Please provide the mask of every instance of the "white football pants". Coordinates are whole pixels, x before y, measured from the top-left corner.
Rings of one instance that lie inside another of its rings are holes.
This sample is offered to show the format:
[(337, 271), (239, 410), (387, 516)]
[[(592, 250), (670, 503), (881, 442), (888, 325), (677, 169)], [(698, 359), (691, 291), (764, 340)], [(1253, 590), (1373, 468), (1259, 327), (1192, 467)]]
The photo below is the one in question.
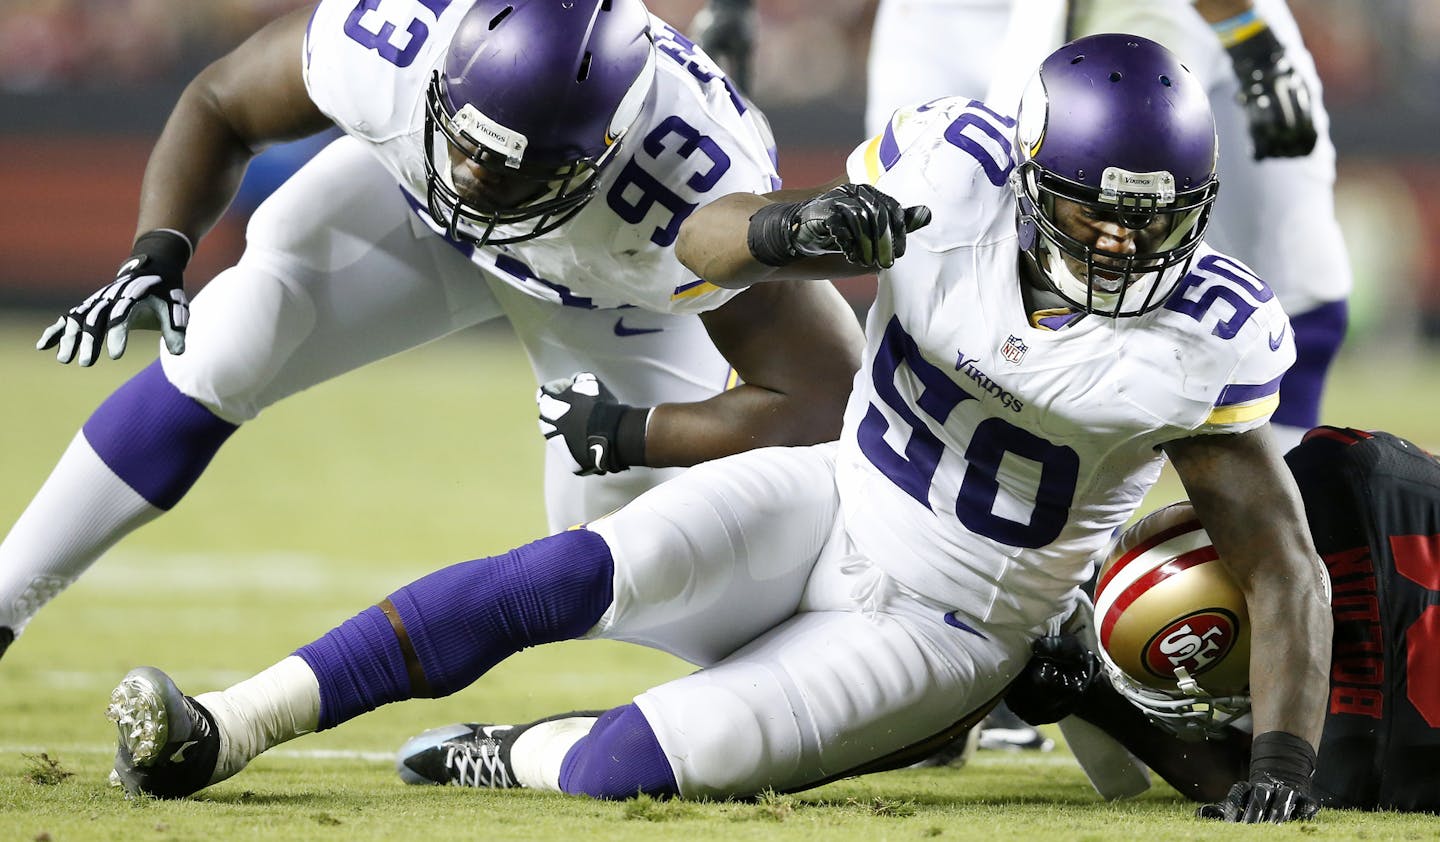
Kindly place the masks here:
[(987, 709), (1029, 659), (1030, 641), (1044, 629), (994, 629), (967, 617), (968, 630), (945, 622), (948, 608), (899, 585), (849, 544), (834, 482), (835, 444), (798, 448), (766, 448), (703, 464), (587, 527), (604, 537), (614, 557), (614, 604), (589, 636), (640, 643), (679, 655), (704, 669), (645, 692), (635, 699), (667, 755), (683, 797), (703, 798), (799, 789), (879, 766), (913, 753), (912, 762), (940, 745), (930, 741)]

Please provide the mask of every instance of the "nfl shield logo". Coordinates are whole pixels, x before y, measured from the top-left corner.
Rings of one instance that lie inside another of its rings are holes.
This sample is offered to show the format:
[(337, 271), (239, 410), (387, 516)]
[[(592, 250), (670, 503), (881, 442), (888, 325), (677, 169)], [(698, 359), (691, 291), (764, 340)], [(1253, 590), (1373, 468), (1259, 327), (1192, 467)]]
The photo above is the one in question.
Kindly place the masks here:
[(1008, 338), (1001, 348), (1001, 355), (1008, 362), (1012, 364), (1019, 364), (1023, 359), (1029, 347), (1018, 337), (1012, 334)]

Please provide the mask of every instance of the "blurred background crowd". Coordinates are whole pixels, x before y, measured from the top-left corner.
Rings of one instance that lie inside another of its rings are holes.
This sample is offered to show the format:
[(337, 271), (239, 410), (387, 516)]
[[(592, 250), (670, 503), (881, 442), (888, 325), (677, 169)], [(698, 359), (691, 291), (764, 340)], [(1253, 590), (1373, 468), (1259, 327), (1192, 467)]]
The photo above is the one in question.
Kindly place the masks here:
[[(270, 19), (309, 0), (6, 0), (0, 6), (0, 239), (0, 307), (70, 305), (104, 281), (128, 251), (144, 160), (180, 90), (198, 70)], [(1351, 341), (1440, 344), (1440, 145), (1440, 0), (1290, 0), (1320, 70), (1340, 160), (1337, 202), (1357, 276)], [(875, 0), (756, 0), (760, 21), (751, 94), (772, 120), (780, 147), (782, 175), (795, 187), (816, 182), (838, 171), (844, 154), (861, 139), (865, 56)], [(190, 277), (198, 282), (239, 254), (247, 212), (324, 140), (272, 150), (258, 159), (235, 206), (202, 248)], [(648, 0), (652, 10), (684, 30), (704, 0)]]

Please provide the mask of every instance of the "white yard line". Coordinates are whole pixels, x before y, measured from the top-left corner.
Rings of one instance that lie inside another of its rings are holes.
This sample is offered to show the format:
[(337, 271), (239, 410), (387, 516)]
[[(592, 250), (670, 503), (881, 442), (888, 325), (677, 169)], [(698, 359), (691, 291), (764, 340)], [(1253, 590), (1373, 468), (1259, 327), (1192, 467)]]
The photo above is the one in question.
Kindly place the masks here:
[(320, 592), (332, 595), (356, 592), (367, 595), (388, 593), (428, 571), (417, 566), (399, 565), (391, 569), (377, 570), (372, 562), (347, 565), (343, 558), (302, 553), (214, 553), (192, 552), (160, 553), (114, 550), (106, 555), (71, 588), (76, 592), (93, 591), (111, 594), (237, 591), (269, 591), (291, 593)]

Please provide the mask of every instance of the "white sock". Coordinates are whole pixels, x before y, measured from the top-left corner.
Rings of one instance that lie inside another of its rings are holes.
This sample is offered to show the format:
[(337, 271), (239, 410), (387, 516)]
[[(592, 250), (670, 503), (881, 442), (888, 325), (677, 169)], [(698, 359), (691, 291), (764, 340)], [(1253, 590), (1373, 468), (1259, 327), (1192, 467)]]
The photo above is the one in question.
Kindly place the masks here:
[(93, 562), (122, 537), (162, 514), (116, 475), (95, 452), (81, 432), (75, 436), (50, 475), (0, 545), (0, 623), (18, 634), (40, 608), (75, 581)]
[(559, 778), (562, 762), (569, 751), (580, 739), (589, 733), (598, 718), (577, 716), (545, 722), (532, 726), (517, 737), (511, 749), (511, 767), (516, 780), (522, 787), (545, 791), (560, 792)]
[(220, 754), (210, 784), (224, 780), (240, 771), (252, 759), (268, 749), (294, 738), (315, 731), (318, 726), (320, 699), (318, 680), (304, 659), (291, 655), (269, 668), (223, 691), (206, 693), (194, 698), (214, 716), (220, 735)]

